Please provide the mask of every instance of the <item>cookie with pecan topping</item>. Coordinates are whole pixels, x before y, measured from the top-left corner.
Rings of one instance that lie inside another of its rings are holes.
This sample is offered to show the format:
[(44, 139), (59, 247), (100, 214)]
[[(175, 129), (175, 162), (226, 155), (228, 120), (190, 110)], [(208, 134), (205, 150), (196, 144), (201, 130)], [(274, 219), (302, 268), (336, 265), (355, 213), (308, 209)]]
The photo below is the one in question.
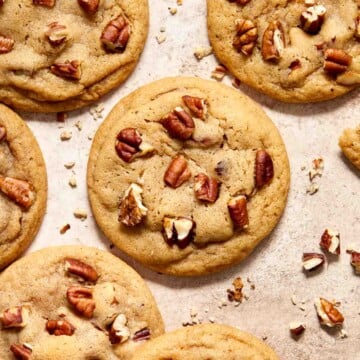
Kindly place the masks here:
[(354, 129), (345, 129), (339, 139), (339, 145), (343, 153), (350, 162), (356, 167), (360, 170), (360, 124)]
[(47, 195), (47, 178), (45, 165), (41, 151), (31, 131), (22, 119), (12, 111), (3, 105), (0, 105), (0, 270), (13, 261), (27, 248), (34, 238), (38, 230), (45, 212)]

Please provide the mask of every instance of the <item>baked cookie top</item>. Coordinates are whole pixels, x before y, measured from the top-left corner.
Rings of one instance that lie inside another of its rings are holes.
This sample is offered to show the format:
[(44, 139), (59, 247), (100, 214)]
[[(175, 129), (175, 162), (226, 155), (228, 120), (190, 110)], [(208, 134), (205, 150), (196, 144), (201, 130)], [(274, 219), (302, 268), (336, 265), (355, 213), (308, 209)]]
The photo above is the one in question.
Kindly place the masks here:
[(109, 253), (94, 248), (75, 246), (63, 246), (44, 249), (26, 256), (12, 265), (0, 275), (0, 358), (4, 360), (11, 359), (102, 359), (106, 360), (119, 359), (126, 360), (131, 358), (134, 350), (145, 341), (163, 333), (163, 323), (155, 302), (143, 279), (132, 269), (119, 259)]
[(349, 160), (353, 165), (360, 169), (360, 125), (353, 129), (345, 129), (343, 133), (339, 139), (339, 144), (344, 154)]
[(313, 102), (334, 98), (347, 92), (360, 84), (360, 51), (359, 0), (298, 0), (294, 1), (280, 0), (207, 0), (209, 37), (217, 57), (234, 75), (245, 83), (277, 99), (288, 102)]
[(213, 272), (240, 261), (248, 255), (261, 240), (269, 234), (279, 220), (285, 206), (289, 185), (289, 166), (285, 147), (275, 125), (252, 100), (227, 86), (195, 78), (178, 78), (163, 79), (141, 88), (119, 102), (98, 130), (91, 149), (88, 166), (88, 191), (92, 209), (97, 222), (107, 237), (122, 250), (154, 270), (176, 275), (195, 275)]
[(0, 0), (0, 100), (12, 106), (30, 111), (52, 112), (70, 110), (84, 106), (96, 100), (126, 79), (136, 65), (146, 39), (148, 27), (148, 7), (147, 0), (73, 0), (18, 0), (14, 1)]
[(24, 251), (34, 238), (39, 228), (46, 208), (47, 190), (47, 178), (45, 165), (40, 148), (30, 129), (20, 117), (5, 106), (0, 104), (0, 270), (14, 260)]
[(135, 353), (133, 360), (216, 360), (220, 359), (233, 360), (277, 360), (279, 359), (273, 350), (267, 345), (252, 335), (241, 331), (235, 328), (227, 326), (214, 324), (207, 324), (203, 325), (198, 325), (180, 329), (170, 333), (165, 334), (146, 344)]

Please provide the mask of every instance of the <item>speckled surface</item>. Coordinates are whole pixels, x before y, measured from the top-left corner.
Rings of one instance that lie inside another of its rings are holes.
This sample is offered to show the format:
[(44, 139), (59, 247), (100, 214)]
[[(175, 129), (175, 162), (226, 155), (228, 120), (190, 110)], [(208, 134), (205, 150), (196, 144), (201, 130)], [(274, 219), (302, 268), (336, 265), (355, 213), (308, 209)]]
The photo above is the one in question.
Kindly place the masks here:
[[(201, 278), (181, 279), (153, 273), (121, 255), (145, 277), (157, 300), (168, 330), (180, 327), (183, 322), (190, 321), (190, 309), (198, 313), (198, 318), (229, 324), (262, 337), (276, 350), (281, 359), (320, 360), (360, 360), (360, 310), (359, 305), (360, 277), (355, 276), (349, 262), (350, 256), (344, 252), (352, 242), (360, 247), (360, 174), (342, 157), (337, 144), (339, 135), (344, 127), (355, 127), (359, 122), (358, 114), (360, 110), (359, 91), (354, 91), (339, 99), (319, 104), (293, 105), (280, 103), (241, 85), (241, 90), (263, 106), (266, 112), (278, 126), (288, 149), (292, 172), (292, 180), (287, 209), (279, 225), (269, 238), (263, 242), (247, 260), (225, 272)], [(55, 115), (22, 114), (36, 135), (44, 154), (48, 169), (49, 183), (48, 209), (40, 232), (29, 251), (57, 244), (85, 244), (110, 250), (110, 244), (99, 232), (91, 215), (87, 199), (85, 176), (88, 155), (91, 143), (88, 137), (94, 134), (101, 120), (94, 121), (87, 108), (71, 113), (63, 128), (55, 120)], [(206, 29), (205, 2), (201, 0), (183, 0), (183, 6), (176, 6), (176, 0), (150, 0), (151, 26), (147, 45), (135, 72), (122, 87), (103, 99), (106, 115), (119, 99), (141, 85), (165, 76), (178, 75), (193, 75), (208, 78), (217, 62), (212, 54), (198, 63), (192, 53), (199, 45), (208, 45)], [(302, 251), (318, 251), (320, 236), (326, 227), (337, 229), (341, 233), (342, 253), (338, 260), (332, 261), (321, 271), (309, 276), (303, 273), (301, 263)], [(341, 301), (341, 310), (345, 317), (344, 328), (349, 338), (341, 339), (337, 330), (328, 331), (319, 326), (312, 300), (318, 296)], [(241, 276), (245, 283), (244, 292), (250, 297), (236, 308), (233, 303), (218, 309), (221, 301), (226, 298), (226, 290), (236, 276)], [(323, 176), (315, 181), (321, 186), (313, 197), (305, 193), (309, 182), (307, 174), (313, 158), (323, 156), (325, 167)], [(289, 336), (288, 323), (295, 320), (305, 321), (307, 329), (297, 342)], [(78, 207), (88, 209), (88, 218), (83, 222), (74, 218), (73, 211)], [(161, 25), (166, 27), (166, 41), (159, 46), (155, 38), (159, 33)], [(71, 131), (73, 136), (69, 141), (60, 142), (60, 133), (65, 129)], [(72, 228), (64, 235), (59, 235), (59, 227), (68, 222)], [(67, 184), (74, 171), (78, 185), (74, 190)], [(77, 163), (72, 170), (65, 169), (64, 164), (70, 161)], [(178, 7), (177, 15), (171, 16), (167, 7)], [(80, 132), (74, 125), (78, 120), (84, 125)], [(256, 286), (254, 291), (246, 281), (248, 276)], [(299, 304), (293, 305), (290, 298), (295, 293)], [(223, 82), (230, 84), (231, 77), (226, 77)]]

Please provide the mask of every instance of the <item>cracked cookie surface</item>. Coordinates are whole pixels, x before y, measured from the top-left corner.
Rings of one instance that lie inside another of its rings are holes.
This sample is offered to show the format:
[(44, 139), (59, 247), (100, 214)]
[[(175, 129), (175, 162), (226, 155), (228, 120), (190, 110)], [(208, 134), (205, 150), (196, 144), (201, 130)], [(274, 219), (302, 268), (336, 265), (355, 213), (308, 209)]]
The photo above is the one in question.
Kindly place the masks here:
[(360, 169), (360, 125), (353, 129), (345, 129), (343, 133), (339, 139), (339, 145), (341, 149), (344, 154), (353, 165)]
[[(147, 0), (132, 1), (128, 0), (93, 0), (89, 1), (45, 0), (18, 0), (16, 1), (5, 1), (0, 7), (0, 37), (0, 100), (14, 107), (30, 111), (52, 112), (69, 110), (88, 105), (124, 81), (134, 69), (145, 43), (148, 29), (148, 5)], [(86, 9), (85, 3), (98, 3), (98, 10)]]
[[(89, 158), (87, 179), (90, 202), (97, 223), (108, 238), (123, 251), (154, 270), (175, 275), (197, 275), (217, 271), (240, 261), (250, 254), (257, 244), (268, 235), (277, 223), (285, 207), (289, 185), (289, 165), (285, 147), (275, 126), (259, 107), (248, 98), (228, 87), (214, 82), (193, 78), (170, 78), (163, 79), (141, 88), (120, 101), (100, 127), (94, 139)], [(187, 119), (187, 128), (179, 121), (179, 117)], [(188, 98), (198, 104), (198, 109)], [(198, 110), (204, 105), (203, 113)]]
[(106, 360), (119, 359), (126, 360), (131, 358), (135, 349), (146, 341), (163, 333), (163, 323), (155, 302), (143, 279), (131, 268), (113, 255), (95, 248), (76, 246), (51, 247), (30, 254), (14, 263), (0, 275), (0, 359), (13, 359), (16, 351), (28, 352), (29, 356), (21, 359), (102, 359)]
[(45, 212), (47, 195), (47, 178), (45, 165), (40, 148), (30, 129), (20, 117), (4, 105), (0, 105), (0, 270), (17, 258), (29, 245), (34, 238), (38, 230)]
[(241, 331), (235, 328), (227, 326), (214, 324), (207, 324), (205, 325), (197, 325), (177, 330), (161, 336), (145, 345), (135, 353), (133, 360), (214, 360), (220, 359), (233, 360), (279, 360), (274, 351), (267, 345), (252, 335)]
[(274, 0), (264, 1), (250, 0), (244, 5), (228, 0), (207, 0), (208, 13), (207, 17), (209, 37), (216, 55), (235, 77), (254, 88), (277, 99), (287, 102), (312, 102), (330, 99), (342, 95), (360, 85), (360, 51), (359, 2), (354, 0), (293, 1), (285, 0)]

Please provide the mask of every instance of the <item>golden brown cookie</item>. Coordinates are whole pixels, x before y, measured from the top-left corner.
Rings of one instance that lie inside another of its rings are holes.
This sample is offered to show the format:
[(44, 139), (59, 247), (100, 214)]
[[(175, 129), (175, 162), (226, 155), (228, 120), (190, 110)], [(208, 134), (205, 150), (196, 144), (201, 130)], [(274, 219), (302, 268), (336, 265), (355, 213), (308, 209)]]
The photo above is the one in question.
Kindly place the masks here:
[[(84, 359), (113, 360), (117, 359), (128, 360), (139, 345), (163, 333), (163, 322), (152, 295), (142, 278), (132, 269), (119, 259), (109, 253), (94, 248), (75, 246), (63, 246), (44, 249), (26, 256), (13, 264), (0, 275), (0, 358), (4, 360), (21, 359), (41, 360), (56, 359)], [(25, 358), (18, 355), (25, 354)]]
[(145, 44), (148, 28), (148, 0), (90, 0), (67, 1), (63, 0), (24, 0), (8, 1), (0, 1), (0, 101), (15, 107), (29, 111), (52, 112), (70, 110), (88, 105), (123, 82), (133, 70)]
[(360, 34), (358, 1), (354, 0), (293, 1), (277, 0), (207, 0), (208, 14), (207, 18), (209, 37), (215, 53), (221, 63), (225, 65), (235, 77), (254, 88), (277, 99), (288, 102), (313, 102), (334, 98), (346, 93), (360, 85)]
[(344, 154), (353, 165), (360, 169), (360, 124), (357, 128), (353, 129), (345, 129), (343, 133), (339, 139), (339, 145), (342, 150)]
[(0, 104), (0, 270), (17, 258), (29, 245), (34, 238), (38, 230), (45, 212), (47, 196), (47, 178), (45, 165), (40, 148), (30, 129), (20, 117), (5, 106)]

